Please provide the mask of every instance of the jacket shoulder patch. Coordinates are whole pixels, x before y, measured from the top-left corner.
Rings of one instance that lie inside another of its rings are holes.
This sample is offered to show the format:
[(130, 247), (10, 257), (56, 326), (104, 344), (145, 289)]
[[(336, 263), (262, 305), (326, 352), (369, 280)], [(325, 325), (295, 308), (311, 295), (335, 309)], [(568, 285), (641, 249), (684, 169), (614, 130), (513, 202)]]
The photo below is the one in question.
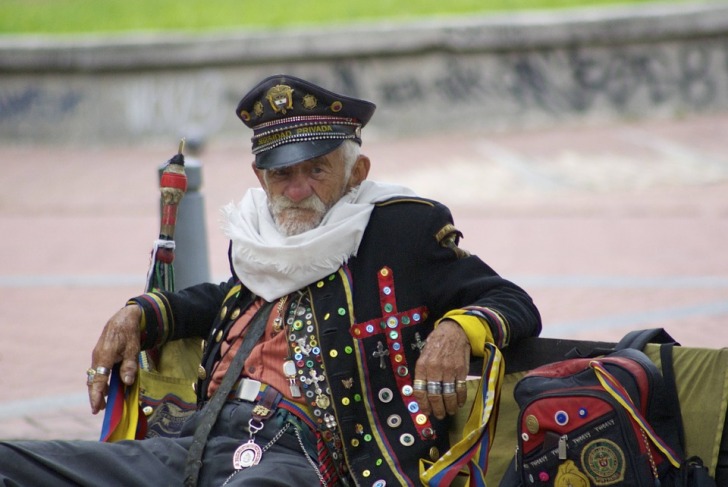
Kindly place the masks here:
[(459, 259), (470, 256), (469, 252), (458, 247), (459, 240), (463, 235), (453, 224), (446, 224), (443, 228), (438, 231), (435, 235), (436, 240), (441, 247), (451, 249)]

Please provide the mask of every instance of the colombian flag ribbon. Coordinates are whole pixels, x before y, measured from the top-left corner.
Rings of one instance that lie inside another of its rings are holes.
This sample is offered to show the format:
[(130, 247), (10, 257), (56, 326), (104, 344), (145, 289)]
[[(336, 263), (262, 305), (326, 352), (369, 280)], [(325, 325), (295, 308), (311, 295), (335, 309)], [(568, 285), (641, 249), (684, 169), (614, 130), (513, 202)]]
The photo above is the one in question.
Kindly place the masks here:
[(469, 473), (469, 487), (485, 487), (485, 475), (487, 471), (488, 455), (495, 433), (500, 392), (505, 370), (501, 352), (493, 343), (486, 344), (481, 385), (478, 389), (460, 441), (451, 447), (449, 451), (428, 468), (424, 462), (420, 460), (420, 479), (424, 486), (431, 487), (450, 485), (457, 475), (466, 467)]

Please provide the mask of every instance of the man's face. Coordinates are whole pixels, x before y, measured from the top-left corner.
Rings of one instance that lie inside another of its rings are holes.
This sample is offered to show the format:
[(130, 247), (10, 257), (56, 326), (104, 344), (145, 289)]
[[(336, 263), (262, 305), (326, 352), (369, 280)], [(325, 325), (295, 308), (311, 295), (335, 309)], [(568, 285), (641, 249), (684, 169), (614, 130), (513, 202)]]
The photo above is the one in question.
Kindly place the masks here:
[(318, 226), (326, 214), (349, 189), (344, 163), (341, 150), (337, 149), (329, 154), (284, 168), (269, 170), (258, 172), (261, 182), (268, 196), (269, 209), (280, 232), (288, 236), (299, 234)]

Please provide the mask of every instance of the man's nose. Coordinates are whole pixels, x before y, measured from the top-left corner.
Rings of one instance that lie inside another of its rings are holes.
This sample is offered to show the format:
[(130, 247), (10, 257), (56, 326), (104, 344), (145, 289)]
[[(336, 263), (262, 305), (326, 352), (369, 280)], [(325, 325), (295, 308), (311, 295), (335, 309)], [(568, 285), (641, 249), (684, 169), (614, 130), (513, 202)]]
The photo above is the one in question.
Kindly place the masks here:
[(295, 203), (297, 203), (307, 198), (313, 194), (313, 190), (309, 182), (307, 175), (301, 171), (295, 171), (291, 176), (287, 185), (284, 191), (284, 195), (289, 199)]

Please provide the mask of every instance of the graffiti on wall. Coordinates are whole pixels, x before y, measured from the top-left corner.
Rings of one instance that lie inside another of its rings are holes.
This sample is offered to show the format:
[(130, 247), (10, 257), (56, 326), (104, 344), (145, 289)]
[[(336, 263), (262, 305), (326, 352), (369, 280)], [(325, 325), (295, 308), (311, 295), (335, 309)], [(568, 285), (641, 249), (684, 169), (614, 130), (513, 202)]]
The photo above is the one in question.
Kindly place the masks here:
[(427, 77), (413, 73), (382, 81), (376, 89), (386, 105), (406, 107), (423, 101), (458, 106), (469, 104), (492, 104), (506, 106), (511, 115), (539, 112), (556, 116), (585, 114), (591, 110), (607, 108), (617, 113), (628, 113), (636, 106), (647, 108), (651, 107), (670, 106), (699, 111), (718, 103), (725, 106), (728, 100), (728, 44), (695, 43), (670, 46), (662, 45), (596, 49), (580, 48), (503, 54), (492, 64), (472, 55), (446, 58), (437, 74)]
[(28, 121), (43, 121), (43, 123), (56, 123), (63, 120), (67, 116), (72, 115), (82, 100), (83, 94), (76, 90), (70, 89), (58, 91), (45, 88), (37, 84), (29, 84), (29, 85), (16, 88), (9, 88), (0, 86), (0, 122), (20, 123)]
[(132, 134), (167, 133), (171, 131), (203, 130), (208, 133), (216, 131), (222, 124), (229, 110), (228, 106), (222, 106), (223, 96), (225, 86), (223, 78), (215, 72), (206, 71), (186, 76), (138, 77), (125, 84), (121, 92), (127, 128)]
[[(591, 47), (577, 46), (559, 49), (447, 54), (432, 52), (406, 58), (382, 58), (350, 59), (345, 62), (288, 66), (295, 72), (310, 69), (312, 80), (353, 95), (370, 96), (382, 107), (377, 120), (392, 125), (402, 124), (398, 117), (412, 116), (418, 123), (428, 124), (428, 117), (414, 117), (422, 111), (445, 113), (455, 110), (492, 113), (512, 126), (534, 114), (546, 120), (586, 117), (596, 114), (642, 116), (661, 110), (674, 113), (728, 108), (728, 41), (716, 39), (652, 44)], [(58, 121), (72, 121), (84, 130), (128, 135), (136, 137), (197, 129), (209, 135), (225, 128), (232, 120), (230, 93), (240, 92), (239, 80), (249, 78), (251, 73), (234, 68), (188, 71), (128, 74), (100, 79), (76, 80), (72, 87), (53, 84), (50, 79), (25, 85), (0, 85), (0, 137), (13, 133), (9, 126), (22, 127), (14, 131), (43, 131), (58, 130)], [(441, 122), (441, 117), (429, 117), (433, 124)]]

